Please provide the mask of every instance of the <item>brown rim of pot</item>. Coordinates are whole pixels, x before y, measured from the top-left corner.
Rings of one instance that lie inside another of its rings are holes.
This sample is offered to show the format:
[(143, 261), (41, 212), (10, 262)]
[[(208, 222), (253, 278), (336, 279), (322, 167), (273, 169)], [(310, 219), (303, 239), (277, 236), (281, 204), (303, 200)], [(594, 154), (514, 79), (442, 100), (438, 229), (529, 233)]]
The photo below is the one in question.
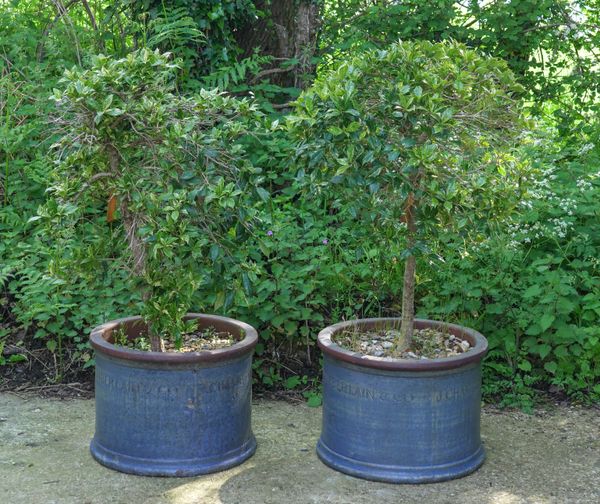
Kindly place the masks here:
[(457, 356), (435, 359), (420, 360), (416, 359), (397, 359), (386, 357), (375, 357), (344, 349), (332, 341), (332, 336), (336, 333), (354, 327), (368, 330), (384, 326), (400, 328), (401, 318), (373, 318), (341, 322), (325, 328), (318, 334), (318, 344), (324, 353), (345, 362), (365, 367), (388, 370), (424, 371), (445, 370), (461, 367), (471, 363), (479, 362), (484, 357), (488, 347), (486, 338), (478, 332), (468, 328), (453, 324), (421, 319), (415, 319), (415, 329), (434, 328), (445, 331), (468, 341), (472, 347), (468, 351)]
[(226, 317), (194, 313), (190, 313), (184, 318), (189, 319), (201, 319), (205, 327), (214, 327), (219, 331), (226, 331), (236, 336), (244, 336), (240, 341), (226, 348), (196, 352), (159, 352), (135, 350), (113, 345), (110, 341), (113, 330), (124, 327), (129, 338), (133, 338), (145, 333), (146, 327), (141, 317), (135, 316), (112, 320), (93, 329), (90, 336), (91, 345), (97, 351), (110, 356), (132, 361), (170, 363), (176, 364), (206, 362), (216, 362), (241, 356), (251, 352), (257, 343), (258, 337), (257, 331), (250, 325), (240, 321)]

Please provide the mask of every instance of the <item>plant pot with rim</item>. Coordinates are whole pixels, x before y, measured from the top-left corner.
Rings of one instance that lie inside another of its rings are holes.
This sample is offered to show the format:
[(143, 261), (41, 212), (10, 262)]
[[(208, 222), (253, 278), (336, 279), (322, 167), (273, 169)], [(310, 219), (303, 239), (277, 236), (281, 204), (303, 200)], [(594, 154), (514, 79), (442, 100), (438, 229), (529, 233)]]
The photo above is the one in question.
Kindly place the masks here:
[(140, 351), (113, 344), (115, 331), (124, 331), (130, 341), (145, 335), (148, 329), (140, 317), (131, 317), (108, 322), (94, 329), (91, 334), (91, 343), (95, 351), (96, 368), (95, 385), (96, 411), (96, 429), (90, 448), (95, 459), (106, 466), (124, 472), (142, 475), (167, 476), (189, 476), (219, 471), (239, 464), (254, 454), (256, 443), (251, 427), (251, 365), (253, 349), (257, 342), (257, 331), (247, 324), (230, 318), (191, 313), (185, 319), (198, 321), (200, 328), (211, 328), (231, 334), (239, 340), (228, 348), (189, 353)]
[[(92, 59), (90, 68), (65, 71), (64, 89), (53, 91), (59, 112), (54, 118), (58, 137), (50, 197), (38, 216), (47, 220), (48, 234), (57, 240), (50, 273), (65, 284), (72, 281), (72, 269), (94, 276), (102, 261), (110, 260), (129, 273), (127, 280), (132, 295), (120, 308), (135, 306), (140, 316), (110, 321), (92, 330), (91, 342), (96, 351), (96, 432), (90, 447), (93, 455), (100, 463), (121, 471), (147, 475), (184, 476), (216, 471), (242, 462), (254, 452), (256, 444), (250, 426), (251, 361), (258, 334), (249, 324), (223, 317), (190, 313), (200, 284), (225, 265), (227, 247), (235, 247), (235, 237), (250, 227), (254, 191), (248, 189), (248, 180), (255, 172), (241, 141), (261, 122), (254, 104), (227, 96), (217, 90), (203, 91), (193, 97), (178, 95), (175, 84), (177, 65), (168, 54), (140, 49), (119, 60), (100, 55)], [(203, 328), (228, 332), (234, 340), (230, 347), (207, 351), (184, 347), (188, 336), (204, 338)], [(131, 349), (129, 342), (143, 335), (148, 342)], [(80, 245), (101, 242), (102, 247)], [(106, 207), (106, 220), (98, 217)], [(110, 258), (99, 255), (109, 250)]]
[(472, 349), (455, 357), (424, 360), (397, 359), (371, 356), (349, 351), (337, 345), (332, 339), (339, 332), (358, 329), (366, 331), (401, 327), (401, 318), (382, 318), (342, 322), (326, 328), (319, 333), (318, 343), (323, 352), (323, 410), (322, 431), (317, 447), (318, 457), (328, 465), (342, 472), (367, 479), (398, 483), (416, 483), (448, 480), (469, 474), (482, 464), (485, 456), (480, 437), (481, 363), (487, 349), (487, 341), (480, 333), (460, 326), (425, 320), (415, 320), (416, 329), (432, 328), (441, 329), (468, 341)]
[[(427, 255), (435, 242), (443, 259), (445, 243), (481, 240), (490, 229), (489, 222), (507, 216), (518, 204), (519, 182), (526, 168), (514, 155), (522, 129), (517, 97), (521, 89), (505, 62), (480, 55), (457, 42), (400, 41), (386, 49), (367, 52), (324, 73), (297, 100), (295, 113), (289, 120), (290, 131), (298, 137), (298, 156), (304, 166), (319, 167), (311, 173), (311, 185), (335, 183), (351, 196), (352, 215), (363, 215), (366, 222), (388, 226), (379, 236), (392, 239), (393, 262), (404, 260), (401, 319), (364, 319), (332, 325), (319, 334), (318, 342), (324, 353), (323, 386), (323, 430), (317, 449), (320, 458), (332, 467), (360, 477), (393, 482), (439, 481), (467, 474), (481, 465), (484, 457), (479, 434), (481, 364), (487, 345), (482, 335), (464, 327), (415, 319), (415, 293), (417, 257)], [(419, 360), (411, 350), (415, 327), (447, 328), (474, 347), (460, 356)], [(331, 341), (337, 332), (352, 327), (368, 331), (390, 323), (395, 329), (389, 357), (381, 358), (350, 351)]]

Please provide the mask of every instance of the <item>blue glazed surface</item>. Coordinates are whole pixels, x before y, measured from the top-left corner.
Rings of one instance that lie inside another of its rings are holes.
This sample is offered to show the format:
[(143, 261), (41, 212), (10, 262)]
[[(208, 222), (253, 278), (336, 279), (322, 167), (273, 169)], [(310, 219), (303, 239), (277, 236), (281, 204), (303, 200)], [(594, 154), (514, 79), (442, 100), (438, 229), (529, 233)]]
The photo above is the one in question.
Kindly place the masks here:
[(446, 370), (427, 371), (376, 369), (342, 361), (327, 353), (324, 356), (323, 382), (323, 419), (321, 436), (317, 446), (317, 454), (326, 464), (342, 472), (367, 479), (399, 483), (419, 483), (448, 480), (471, 473), (483, 463), (485, 456), (480, 437), (481, 361)]
[(201, 362), (178, 365), (171, 363), (147, 363), (122, 359), (96, 352), (96, 431), (90, 447), (93, 457), (105, 466), (124, 472), (143, 475), (172, 476), (189, 476), (219, 471), (238, 464), (250, 457), (256, 449), (256, 442), (251, 429), (251, 364), (252, 354), (251, 348), (247, 355), (218, 362)]

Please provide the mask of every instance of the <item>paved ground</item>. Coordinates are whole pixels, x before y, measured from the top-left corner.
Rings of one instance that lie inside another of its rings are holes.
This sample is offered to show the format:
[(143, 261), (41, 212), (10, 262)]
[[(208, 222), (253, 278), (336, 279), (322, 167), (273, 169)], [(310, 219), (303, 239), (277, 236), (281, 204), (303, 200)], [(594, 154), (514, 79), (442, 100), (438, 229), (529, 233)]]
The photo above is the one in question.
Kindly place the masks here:
[(482, 468), (473, 475), (450, 482), (416, 486), (373, 483), (340, 474), (323, 465), (315, 456), (314, 447), (319, 434), (321, 410), (282, 402), (260, 401), (253, 406), (253, 424), (259, 447), (255, 456), (241, 466), (215, 475), (184, 479), (150, 478), (121, 474), (100, 466), (89, 455), (88, 444), (93, 432), (94, 404), (92, 400), (57, 401), (34, 397), (20, 398), (10, 394), (0, 394), (0, 504), (214, 504), (258, 504), (361, 503), (492, 504), (600, 503), (600, 410), (562, 407), (530, 416), (520, 413), (501, 413), (485, 409), (482, 420), (482, 432), (489, 458)]

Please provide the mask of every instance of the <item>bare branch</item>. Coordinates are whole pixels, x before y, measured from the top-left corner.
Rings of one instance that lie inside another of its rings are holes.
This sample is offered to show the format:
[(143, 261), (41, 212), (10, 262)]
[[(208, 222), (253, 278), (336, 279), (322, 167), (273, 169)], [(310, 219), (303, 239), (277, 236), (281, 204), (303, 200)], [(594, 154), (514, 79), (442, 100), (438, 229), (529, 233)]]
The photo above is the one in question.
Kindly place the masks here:
[(292, 71), (293, 67), (285, 68), (276, 67), (276, 68), (267, 69), (262, 71), (257, 74), (250, 80), (250, 84), (252, 84), (256, 82), (262, 78), (270, 75), (282, 73), (286, 73)]

